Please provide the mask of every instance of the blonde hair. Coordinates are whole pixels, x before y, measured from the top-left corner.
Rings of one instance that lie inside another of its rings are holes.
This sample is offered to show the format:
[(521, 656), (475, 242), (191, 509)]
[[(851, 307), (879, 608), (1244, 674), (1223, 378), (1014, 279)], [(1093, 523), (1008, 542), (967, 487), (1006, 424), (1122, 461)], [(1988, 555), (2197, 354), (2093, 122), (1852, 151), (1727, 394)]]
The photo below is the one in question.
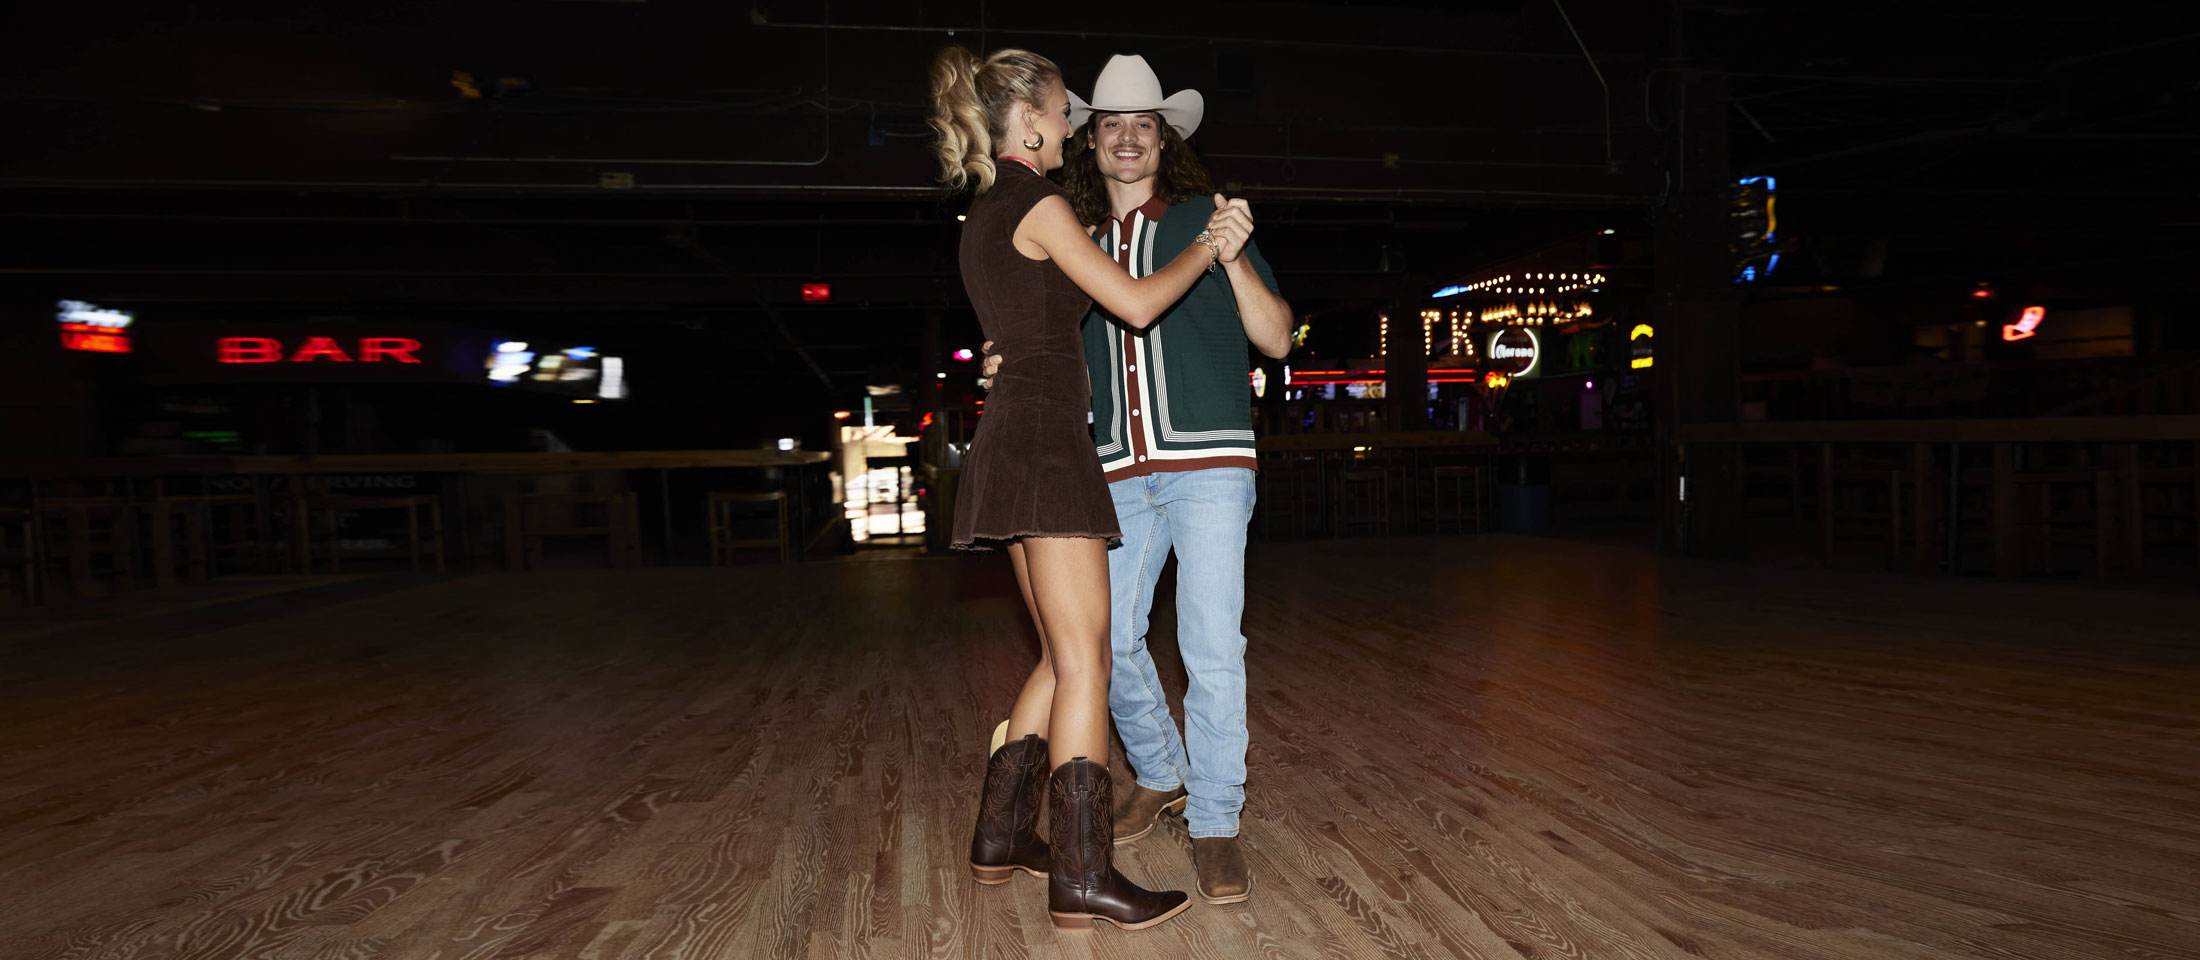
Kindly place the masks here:
[(939, 136), (933, 149), (941, 167), (940, 180), (953, 191), (968, 186), (982, 196), (995, 182), (994, 141), (1005, 138), (1014, 108), (1027, 104), (1044, 110), (1051, 83), (1061, 75), (1053, 61), (1032, 52), (1011, 48), (998, 50), (982, 59), (962, 45), (950, 45), (937, 53), (930, 70), (932, 109), (927, 121)]

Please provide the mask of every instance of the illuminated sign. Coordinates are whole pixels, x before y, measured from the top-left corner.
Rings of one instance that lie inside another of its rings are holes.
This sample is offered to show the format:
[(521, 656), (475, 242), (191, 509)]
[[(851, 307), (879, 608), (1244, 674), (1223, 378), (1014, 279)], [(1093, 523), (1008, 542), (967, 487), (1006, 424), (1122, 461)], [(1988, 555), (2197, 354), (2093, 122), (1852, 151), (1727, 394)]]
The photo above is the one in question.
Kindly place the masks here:
[(2005, 341), (2016, 341), (2032, 337), (2037, 334), (2037, 328), (2044, 318), (2045, 307), (2036, 305), (2023, 308), (2018, 324), (2003, 324), (2002, 334)]
[(1540, 356), (1540, 341), (1534, 331), (1526, 327), (1507, 327), (1492, 335), (1487, 356), (1492, 368), (1513, 378), (1533, 376)]
[(624, 399), (627, 395), (622, 357), (604, 355), (593, 346), (543, 347), (522, 340), (499, 340), (494, 342), (483, 364), (487, 379), (494, 384), (541, 388), (563, 393), (577, 393), (600, 399)]
[(1737, 231), (1730, 246), (1738, 257), (1736, 283), (1755, 281), (1770, 275), (1776, 268), (1780, 258), (1776, 235), (1778, 225), (1776, 212), (1777, 182), (1771, 175), (1740, 179), (1729, 216)]
[(1649, 324), (1637, 324), (1630, 332), (1629, 337), (1630, 343), (1631, 367), (1636, 369), (1651, 368), (1654, 363), (1653, 349), (1654, 331)]
[(1502, 389), (1509, 386), (1510, 379), (1506, 374), (1495, 371), (1489, 371), (1483, 381), (1485, 387), (1494, 390)]
[(349, 351), (335, 337), (305, 337), (293, 347), (286, 347), (282, 341), (271, 337), (222, 337), (217, 340), (217, 361), (224, 364), (295, 363), (380, 363), (387, 362), (416, 364), (422, 362), (417, 355), (424, 348), (421, 340), (399, 337), (358, 337)]
[(801, 287), (801, 298), (804, 302), (819, 303), (827, 303), (831, 301), (831, 288), (829, 283), (803, 283)]
[(60, 327), (60, 339), (64, 348), (76, 351), (102, 353), (133, 353), (129, 329), (134, 321), (134, 314), (126, 311), (100, 308), (84, 301), (64, 300), (58, 303), (56, 317)]
[(166, 320), (138, 332), (134, 349), (142, 355), (141, 374), (147, 381), (158, 383), (407, 383), (480, 381), (480, 359), (491, 338), (487, 332), (459, 327), (376, 319), (318, 318), (311, 321), (196, 322)]
[[(1381, 369), (1363, 370), (1319, 370), (1295, 371), (1285, 368), (1285, 384), (1292, 387), (1330, 385), (1377, 384), (1385, 382), (1386, 371)], [(1436, 369), (1428, 372), (1427, 383), (1470, 383), (1479, 382), (1475, 376), (1467, 375), (1468, 371), (1455, 369)]]

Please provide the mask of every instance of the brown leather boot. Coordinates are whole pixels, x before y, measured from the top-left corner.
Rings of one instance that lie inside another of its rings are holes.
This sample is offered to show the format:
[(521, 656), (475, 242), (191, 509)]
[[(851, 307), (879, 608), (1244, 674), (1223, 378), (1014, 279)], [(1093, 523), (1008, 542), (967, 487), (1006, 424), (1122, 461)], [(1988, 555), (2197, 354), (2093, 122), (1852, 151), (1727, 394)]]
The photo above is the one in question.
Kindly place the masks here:
[(1038, 878), (1048, 878), (1052, 858), (1047, 843), (1037, 835), (1036, 825), (1048, 758), (1048, 742), (1034, 734), (1003, 745), (989, 758), (970, 856), (974, 879), (983, 884), (1005, 884), (1018, 869)]
[(1210, 904), (1236, 903), (1249, 899), (1251, 882), (1249, 868), (1238, 837), (1208, 837), (1193, 839), (1193, 851), (1197, 880), (1196, 887), (1202, 898)]
[(1153, 831), (1163, 815), (1181, 815), (1188, 802), (1187, 790), (1181, 785), (1169, 791), (1157, 791), (1134, 784), (1134, 790), (1114, 812), (1113, 831), (1115, 844), (1126, 844), (1145, 837)]
[(1188, 908), (1190, 900), (1182, 891), (1149, 891), (1132, 884), (1113, 869), (1110, 806), (1112, 786), (1107, 767), (1080, 756), (1055, 769), (1050, 780), (1050, 833), (1056, 857), (1048, 888), (1049, 912), (1057, 929), (1088, 930), (1097, 919), (1127, 930), (1141, 929), (1161, 923)]

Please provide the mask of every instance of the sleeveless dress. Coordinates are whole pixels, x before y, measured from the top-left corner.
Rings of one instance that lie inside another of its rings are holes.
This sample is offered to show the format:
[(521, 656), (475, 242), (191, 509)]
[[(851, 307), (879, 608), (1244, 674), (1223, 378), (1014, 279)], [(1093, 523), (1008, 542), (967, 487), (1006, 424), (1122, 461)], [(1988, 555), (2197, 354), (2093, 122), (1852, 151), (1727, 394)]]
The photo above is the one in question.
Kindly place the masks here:
[(994, 186), (970, 206), (958, 249), (961, 273), (984, 334), (1004, 358), (963, 465), (950, 544), (962, 550), (994, 549), (1025, 536), (1120, 539), (1115, 510), (1091, 436), (1089, 417), (1091, 396), (1080, 328), (1092, 302), (1051, 260), (1031, 260), (1015, 249), (1012, 236), (1028, 212), (1045, 197), (1063, 195), (1055, 184), (1016, 161), (1001, 161)]

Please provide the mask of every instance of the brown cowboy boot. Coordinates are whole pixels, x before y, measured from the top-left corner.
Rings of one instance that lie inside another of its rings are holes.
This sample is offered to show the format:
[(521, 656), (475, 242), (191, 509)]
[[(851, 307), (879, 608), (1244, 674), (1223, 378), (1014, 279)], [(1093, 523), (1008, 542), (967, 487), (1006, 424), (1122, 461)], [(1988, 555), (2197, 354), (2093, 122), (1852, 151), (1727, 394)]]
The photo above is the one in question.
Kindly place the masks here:
[(979, 814), (972, 841), (970, 858), (974, 877), (979, 883), (993, 885), (1007, 882), (1018, 868), (1037, 878), (1047, 879), (1052, 858), (1047, 844), (1035, 832), (1048, 756), (1048, 743), (1034, 734), (1003, 745), (991, 755), (987, 765)]
[(1115, 844), (1126, 844), (1143, 838), (1154, 830), (1163, 815), (1181, 815), (1188, 802), (1187, 790), (1181, 785), (1169, 791), (1154, 790), (1133, 784), (1134, 790), (1114, 812), (1113, 831)]
[(1113, 869), (1110, 807), (1112, 784), (1107, 767), (1079, 756), (1057, 768), (1051, 776), (1049, 797), (1050, 831), (1056, 858), (1048, 887), (1049, 912), (1057, 929), (1086, 931), (1099, 919), (1126, 930), (1142, 929), (1161, 923), (1188, 908), (1190, 899), (1181, 891), (1151, 892), (1133, 884)]
[(1192, 840), (1197, 881), (1196, 887), (1203, 900), (1211, 904), (1224, 904), (1249, 900), (1251, 883), (1250, 872), (1239, 837), (1203, 837)]

